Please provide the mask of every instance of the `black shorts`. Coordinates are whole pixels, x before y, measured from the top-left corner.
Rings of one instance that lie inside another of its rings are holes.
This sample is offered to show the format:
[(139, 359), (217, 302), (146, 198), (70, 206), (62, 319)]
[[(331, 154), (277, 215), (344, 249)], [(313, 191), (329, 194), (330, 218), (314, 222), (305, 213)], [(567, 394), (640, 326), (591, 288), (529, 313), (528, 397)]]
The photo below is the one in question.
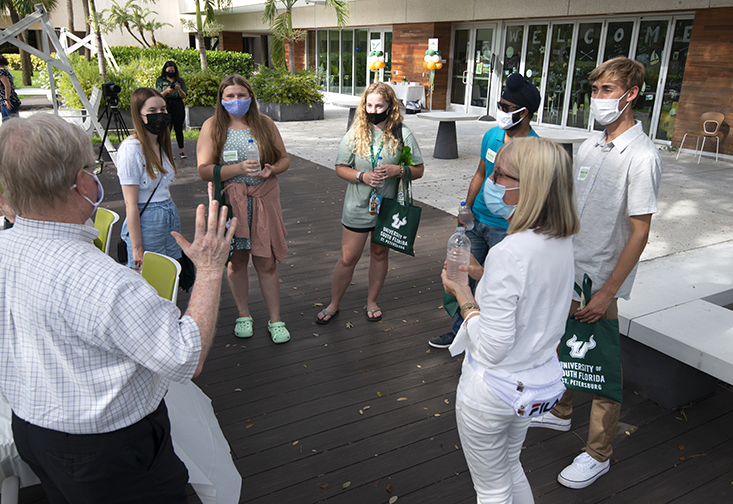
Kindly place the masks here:
[(342, 224), (344, 228), (345, 228), (350, 231), (357, 233), (366, 233), (373, 232), (375, 228), (374, 227), (366, 228), (353, 228)]

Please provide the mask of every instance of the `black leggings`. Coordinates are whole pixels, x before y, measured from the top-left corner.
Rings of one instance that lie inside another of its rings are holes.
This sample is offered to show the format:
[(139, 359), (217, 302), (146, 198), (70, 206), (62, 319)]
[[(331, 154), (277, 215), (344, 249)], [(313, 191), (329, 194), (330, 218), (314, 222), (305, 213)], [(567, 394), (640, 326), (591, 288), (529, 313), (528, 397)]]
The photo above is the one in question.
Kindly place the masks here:
[(184, 145), (183, 126), (185, 118), (185, 107), (182, 99), (166, 99), (167, 108), (171, 118), (177, 142), (179, 149), (183, 149)]

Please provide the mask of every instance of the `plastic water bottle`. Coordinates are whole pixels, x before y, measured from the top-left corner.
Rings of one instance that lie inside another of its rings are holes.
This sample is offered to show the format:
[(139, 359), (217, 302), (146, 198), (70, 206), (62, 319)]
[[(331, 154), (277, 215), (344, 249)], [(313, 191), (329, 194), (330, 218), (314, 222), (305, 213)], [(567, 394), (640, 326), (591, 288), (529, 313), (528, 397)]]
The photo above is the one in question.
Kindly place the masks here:
[[(379, 156), (374, 170), (375, 174), (377, 174), (381, 175), (381, 168), (383, 165), (383, 160), (381, 156)], [(373, 185), (376, 187), (383, 187), (384, 185), (384, 181), (383, 179)]]
[(459, 208), (459, 214), (460, 220), (464, 225), (466, 230), (471, 230), (474, 228), (474, 224), (473, 215), (470, 207), (467, 206), (465, 201), (462, 201)]
[(257, 175), (261, 171), (259, 149), (258, 151), (258, 146), (254, 139), (249, 139), (246, 150), (246, 160), (253, 160), (257, 161), (258, 165), (255, 172), (251, 175)]
[(458, 266), (463, 265), (468, 266), (470, 262), (470, 252), (471, 248), (470, 241), (465, 233), (465, 229), (459, 226), (454, 234), (449, 238), (447, 246), (447, 274), (448, 278), (463, 285), (468, 285), (468, 271), (459, 271)]

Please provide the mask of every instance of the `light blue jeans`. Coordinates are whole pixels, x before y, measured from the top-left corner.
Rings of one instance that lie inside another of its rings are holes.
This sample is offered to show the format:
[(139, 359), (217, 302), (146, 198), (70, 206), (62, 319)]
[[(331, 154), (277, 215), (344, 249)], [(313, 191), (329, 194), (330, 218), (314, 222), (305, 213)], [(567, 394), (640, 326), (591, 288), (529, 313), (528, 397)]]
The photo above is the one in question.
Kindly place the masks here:
[[(140, 222), (143, 250), (163, 254), (178, 260), (181, 256), (181, 249), (171, 235), (171, 231), (180, 232), (180, 218), (177, 208), (171, 199), (159, 202), (150, 202), (140, 218)], [(127, 267), (136, 268), (133, 261), (133, 253), (127, 225), (127, 219), (125, 219), (121, 232), (121, 236), (127, 244), (128, 256)], [(142, 210), (144, 203), (138, 203), (138, 209)]]
[[(474, 229), (465, 232), (471, 243), (471, 254), (476, 258), (479, 263), (483, 264), (490, 249), (492, 247), (501, 242), (506, 235), (506, 229), (499, 228), (482, 223), (474, 219)], [(463, 322), (460, 310), (456, 313), (452, 329), (453, 334), (456, 335)], [(469, 284), (472, 290), (475, 290), (476, 281), (469, 277)]]

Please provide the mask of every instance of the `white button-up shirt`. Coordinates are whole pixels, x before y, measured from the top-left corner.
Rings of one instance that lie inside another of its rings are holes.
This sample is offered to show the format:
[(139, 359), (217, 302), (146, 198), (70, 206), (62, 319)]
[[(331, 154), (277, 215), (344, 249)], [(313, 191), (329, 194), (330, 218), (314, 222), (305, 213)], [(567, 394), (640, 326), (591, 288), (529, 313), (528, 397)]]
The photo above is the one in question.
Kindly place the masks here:
[[(634, 126), (609, 143), (606, 143), (606, 131), (600, 132), (587, 140), (580, 146), (574, 165), (575, 190), (577, 207), (581, 222), (580, 232), (574, 236), (575, 264), (575, 282), (582, 286), (583, 275), (587, 272), (593, 283), (593, 292), (600, 290), (609, 278), (630, 235), (629, 217), (657, 213), (656, 201), (662, 172), (662, 164), (657, 148), (644, 132), (641, 122), (637, 121)], [(636, 271), (636, 265), (618, 291), (616, 297), (629, 299)], [(578, 294), (574, 293), (574, 299), (579, 300)]]
[(137, 273), (115, 262), (91, 243), (98, 233), (96, 229), (81, 225), (30, 220), (18, 217), (12, 229), (0, 233), (0, 325), (2, 332), (0, 343), (0, 390), (18, 417), (38, 426), (73, 434), (104, 433), (127, 427), (154, 411), (164, 396), (170, 380), (185, 383), (192, 377), (198, 364), (201, 348), (200, 331), (190, 316), (182, 316), (174, 304), (158, 296), (155, 290)]

